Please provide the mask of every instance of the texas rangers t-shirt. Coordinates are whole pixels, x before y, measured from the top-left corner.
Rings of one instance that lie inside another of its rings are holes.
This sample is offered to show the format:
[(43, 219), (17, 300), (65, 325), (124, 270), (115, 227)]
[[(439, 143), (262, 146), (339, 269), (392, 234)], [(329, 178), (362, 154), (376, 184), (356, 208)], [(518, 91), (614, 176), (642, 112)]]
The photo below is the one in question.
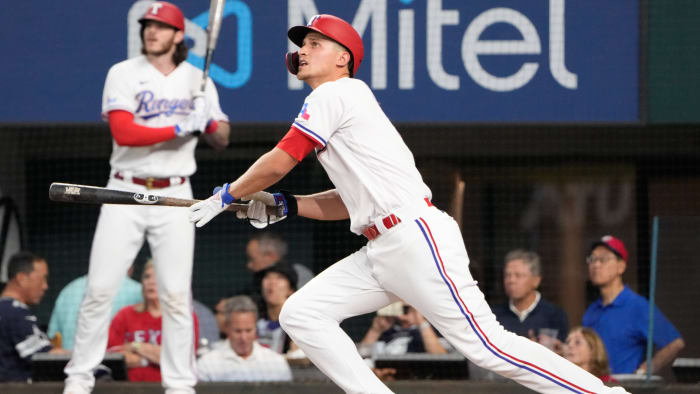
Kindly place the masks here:
[(342, 78), (335, 81), (327, 82), (315, 88), (306, 99), (292, 127), (314, 140), (319, 146), (316, 150), (317, 156), (348, 210), (351, 221), (351, 231), (360, 234), (364, 228), (378, 218), (384, 217), (403, 206), (414, 204), (431, 197), (431, 191), (425, 184), (415, 165), (413, 156), (396, 129), (384, 113), (369, 87), (361, 80), (350, 78)]
[[(113, 65), (106, 78), (102, 102), (102, 117), (106, 122), (109, 111), (120, 110), (132, 113), (136, 124), (151, 127), (162, 127), (171, 126), (184, 119), (193, 109), (193, 93), (199, 91), (202, 78), (202, 71), (187, 62), (182, 62), (168, 76), (164, 75), (148, 62), (146, 56), (138, 56)], [(196, 170), (194, 152), (198, 138), (191, 136), (183, 138), (177, 138), (149, 146), (134, 147), (128, 146), (120, 146), (114, 141), (110, 164), (114, 171), (129, 172), (138, 177), (156, 177), (191, 176)], [(204, 92), (211, 105), (210, 118), (220, 121), (228, 121), (228, 117), (221, 111), (216, 87), (209, 78)]]
[[(126, 343), (132, 342), (147, 343), (161, 345), (162, 329), (162, 317), (154, 317), (147, 311), (137, 311), (134, 304), (121, 309), (114, 317), (110, 325), (109, 332), (108, 349)], [(160, 366), (149, 362), (147, 366), (128, 368), (128, 381), (150, 381), (154, 382), (161, 381), (161, 377)], [(198, 343), (199, 332), (197, 316), (193, 314), (194, 324), (194, 345)]]

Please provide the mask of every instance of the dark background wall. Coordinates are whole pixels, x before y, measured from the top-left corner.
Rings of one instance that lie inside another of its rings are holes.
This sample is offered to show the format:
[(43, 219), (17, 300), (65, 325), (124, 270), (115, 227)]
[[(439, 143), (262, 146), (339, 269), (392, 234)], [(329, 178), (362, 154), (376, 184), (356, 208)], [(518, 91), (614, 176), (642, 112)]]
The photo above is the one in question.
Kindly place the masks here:
[[(624, 239), (632, 255), (626, 278), (632, 287), (644, 294), (648, 291), (652, 216), (700, 215), (700, 156), (700, 137), (693, 125), (663, 126), (536, 126), (457, 125), (429, 126), (403, 124), (398, 127), (416, 157), (417, 163), (434, 194), (434, 202), (460, 219), (471, 260), (471, 269), (491, 303), (504, 302), (501, 271), (503, 255), (515, 247), (531, 248), (542, 254), (544, 267), (543, 295), (566, 308), (573, 326), (579, 323), (585, 306), (597, 295), (587, 284), (584, 260), (590, 241), (610, 232)], [(13, 197), (19, 206), (27, 246), (47, 256), (51, 264), (51, 289), (36, 311), (41, 321), (47, 322), (55, 295), (68, 281), (86, 272), (92, 235), (99, 211), (99, 206), (62, 204), (47, 200), (48, 185), (53, 181), (98, 185), (105, 185), (109, 171), (110, 136), (105, 125), (86, 126), (5, 126), (0, 134), (0, 156), (5, 161), (0, 177), (3, 192)], [(245, 243), (255, 229), (226, 214), (198, 231), (193, 288), (195, 298), (212, 306), (222, 297), (246, 288), (251, 278), (245, 269)], [(286, 129), (285, 125), (234, 125), (231, 147), (219, 154), (201, 145), (197, 152), (199, 169), (192, 182), (196, 197), (205, 198), (213, 186), (234, 178), (248, 167), (257, 156), (273, 146)], [(348, 232), (348, 222), (314, 222), (297, 217), (271, 227), (290, 241), (290, 260), (306, 265), (317, 272), (363, 245), (363, 239)], [(660, 276), (658, 302), (663, 311), (684, 316), (678, 327), (688, 338), (687, 354), (700, 353), (695, 337), (697, 323), (695, 315), (682, 312), (694, 309), (694, 271), (688, 270), (695, 258), (688, 248), (673, 254), (662, 254), (658, 265), (673, 276)], [(331, 187), (327, 177), (313, 155), (308, 157), (279, 185), (298, 194), (309, 193)], [(697, 228), (670, 222), (663, 228), (661, 241), (695, 245)], [(357, 340), (367, 326), (367, 317), (345, 325)], [(460, 206), (455, 207), (455, 178), (466, 183)], [(677, 298), (673, 278), (682, 279), (687, 293)], [(148, 253), (145, 249), (136, 262), (138, 272)]]

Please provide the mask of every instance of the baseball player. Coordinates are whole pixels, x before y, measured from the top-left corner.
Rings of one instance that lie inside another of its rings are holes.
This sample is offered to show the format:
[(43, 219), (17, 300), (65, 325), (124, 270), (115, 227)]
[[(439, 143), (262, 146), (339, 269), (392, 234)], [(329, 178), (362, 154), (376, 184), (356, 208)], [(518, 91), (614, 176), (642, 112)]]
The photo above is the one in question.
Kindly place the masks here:
[[(317, 15), (305, 26), (294, 26), (288, 32), (289, 39), (301, 48), (287, 57), (288, 69), (312, 88), (290, 130), (277, 146), (262, 156), (236, 181), (226, 184), (208, 199), (192, 206), (190, 218), (200, 228), (236, 199), (252, 199), (246, 215), (257, 227), (295, 215), (320, 220), (350, 220), (350, 231), (368, 238), (366, 246), (329, 267), (288, 299), (280, 315), (281, 326), (323, 372), (348, 393), (391, 393), (364, 363), (350, 338), (338, 325), (346, 318), (371, 312), (401, 299), (412, 305), (463, 354), (476, 364), (510, 378), (534, 390), (545, 393), (571, 392), (576, 393), (626, 392), (621, 388), (610, 389), (597, 378), (533, 341), (504, 330), (498, 323), (469, 272), (467, 255), (459, 228), (452, 218), (431, 204), (431, 192), (422, 180), (411, 153), (365, 83), (353, 77), (362, 62), (363, 46), (360, 36), (348, 23), (332, 15)], [(294, 196), (287, 192), (271, 194), (261, 190), (279, 181), (313, 149), (336, 188), (312, 195)], [(283, 216), (267, 216), (264, 206), (283, 208)]]
[[(227, 146), (230, 129), (227, 116), (221, 111), (215, 86), (209, 79), (204, 94), (198, 92), (203, 76), (201, 71), (185, 61), (188, 52), (184, 42), (185, 19), (180, 9), (169, 2), (154, 2), (140, 20), (143, 55), (116, 64), (109, 70), (103, 91), (102, 115), (109, 123), (114, 142), (110, 161), (111, 173), (107, 188), (191, 199), (192, 194), (189, 178), (196, 170), (194, 153), (199, 133), (212, 147), (221, 148)], [(162, 207), (103, 205), (96, 228), (91, 252), (87, 289), (79, 314), (73, 356), (64, 371), (67, 375), (64, 392), (74, 394), (89, 393), (94, 385), (92, 370), (101, 362), (106, 348), (111, 303), (127, 270), (143, 244), (144, 238), (148, 241), (156, 269), (156, 279), (163, 312), (163, 329), (161, 364), (163, 383), (166, 393), (192, 393), (196, 382), (191, 293), (191, 282), (194, 242), (194, 229), (184, 210)]]

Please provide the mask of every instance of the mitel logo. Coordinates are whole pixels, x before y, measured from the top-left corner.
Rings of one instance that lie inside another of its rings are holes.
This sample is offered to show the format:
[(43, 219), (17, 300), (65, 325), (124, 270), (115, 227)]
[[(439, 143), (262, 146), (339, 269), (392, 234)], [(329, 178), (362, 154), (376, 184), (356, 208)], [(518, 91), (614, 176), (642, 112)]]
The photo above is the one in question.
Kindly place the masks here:
[[(245, 85), (250, 78), (252, 71), (252, 13), (246, 4), (238, 0), (226, 0), (224, 7), (223, 16), (225, 25), (225, 17), (236, 16), (237, 34), (237, 51), (236, 58), (238, 62), (235, 72), (229, 71), (213, 62), (210, 67), (209, 76), (217, 83), (222, 86), (233, 89)], [(208, 24), (209, 10), (205, 9), (202, 13), (192, 18), (185, 18), (185, 27), (186, 37), (193, 39), (194, 45), (190, 48), (187, 61), (198, 67), (203, 69), (207, 37), (206, 28)], [(128, 58), (140, 55), (142, 45), (140, 35), (141, 24), (137, 21), (153, 6), (154, 0), (139, 0), (132, 5), (128, 14)], [(219, 40), (227, 38), (219, 36)]]
[[(386, 89), (388, 68), (387, 57), (387, 48), (398, 40), (398, 89), (411, 90), (415, 88), (415, 67), (417, 60), (414, 53), (416, 47), (427, 47), (425, 60), (429, 78), (434, 85), (445, 90), (458, 90), (463, 79), (460, 75), (447, 73), (443, 64), (444, 59), (461, 55), (462, 64), (468, 76), (476, 83), (485, 89), (498, 92), (506, 92), (519, 89), (530, 82), (541, 66), (538, 62), (522, 61), (516, 72), (506, 76), (496, 75), (481, 64), (479, 56), (535, 55), (541, 54), (541, 39), (537, 28), (528, 17), (516, 9), (501, 7), (486, 9), (470, 21), (462, 35), (460, 53), (446, 53), (443, 47), (443, 32), (449, 29), (457, 29), (460, 22), (460, 9), (443, 9), (443, 0), (427, 0), (423, 1), (401, 0), (402, 6), (397, 13), (398, 36), (387, 37), (387, 19), (395, 16), (387, 11), (387, 0), (361, 0), (352, 21), (353, 26), (364, 39), (365, 53), (371, 55), (371, 86), (375, 89)], [(565, 89), (578, 89), (578, 76), (567, 69), (565, 61), (565, 0), (529, 0), (544, 5), (549, 5), (549, 72), (558, 86)], [(314, 0), (288, 0), (288, 27), (304, 24), (304, 19), (320, 14)], [(481, 38), (482, 33), (492, 25), (507, 24), (516, 29), (522, 38), (515, 40), (487, 40)], [(415, 22), (420, 19), (426, 20), (425, 37), (416, 37)], [(302, 88), (302, 83), (293, 76), (288, 75), (288, 88), (297, 90)], [(466, 2), (469, 8), (479, 4), (490, 5), (489, 1)], [(289, 42), (289, 51), (296, 51), (296, 46)]]
[[(376, 90), (389, 89), (389, 75), (395, 76), (398, 90), (416, 90), (416, 79), (428, 79), (433, 86), (449, 91), (459, 90), (465, 83), (473, 83), (488, 91), (501, 92), (515, 91), (527, 85), (537, 73), (548, 72), (554, 87), (564, 90), (578, 90), (578, 74), (567, 68), (566, 57), (565, 16), (566, 0), (531, 0), (525, 3), (512, 0), (495, 1), (486, 0), (465, 2), (455, 1), (459, 9), (445, 9), (442, 0), (401, 0), (397, 2), (386, 0), (358, 0), (351, 23), (364, 39), (369, 74), (368, 83)], [(234, 72), (215, 64), (211, 64), (210, 77), (221, 86), (232, 89), (245, 85), (251, 77), (253, 57), (252, 13), (248, 5), (241, 0), (227, 0), (224, 7), (224, 17), (235, 16), (237, 62)], [(339, 9), (318, 9), (316, 0), (287, 0), (287, 27), (309, 24), (323, 12), (346, 14), (351, 2)], [(206, 44), (206, 27), (208, 23), (208, 10), (204, 9), (200, 14), (186, 21), (186, 34), (194, 43), (187, 61), (199, 67), (203, 67)], [(129, 36), (128, 45), (129, 57), (139, 55), (141, 47), (139, 18), (152, 6), (153, 0), (139, 0), (133, 4), (128, 14)], [(531, 10), (535, 7), (547, 7), (548, 20), (535, 25), (525, 11), (502, 6), (502, 4), (523, 4), (519, 8)], [(489, 62), (484, 59), (496, 57), (512, 57), (514, 69), (505, 74), (489, 68)], [(487, 39), (488, 35), (483, 32), (495, 30), (512, 30), (517, 37), (507, 40)], [(273, 40), (286, 40), (290, 52), (298, 49), (284, 34), (272, 36), (254, 37), (266, 46)], [(304, 84), (289, 73), (286, 84), (290, 90), (301, 90)], [(532, 55), (542, 55), (542, 39), (548, 39), (548, 52), (546, 60), (532, 59)], [(457, 51), (453, 46), (445, 45), (443, 37), (454, 37), (456, 33), (460, 37)], [(390, 68), (388, 60), (389, 48), (396, 53), (400, 61)], [(474, 11), (477, 15), (465, 21), (463, 15)], [(416, 48), (426, 48), (424, 55), (416, 55)], [(527, 60), (513, 55), (531, 55)], [(416, 69), (427, 71), (426, 75), (417, 74)], [(418, 23), (425, 23), (425, 28), (415, 28)], [(416, 67), (420, 61), (425, 61), (425, 67)], [(540, 31), (548, 31), (548, 36), (543, 38)], [(453, 63), (458, 63), (463, 72), (455, 68)], [(388, 31), (389, 24), (398, 30)], [(220, 40), (230, 39), (222, 34)]]

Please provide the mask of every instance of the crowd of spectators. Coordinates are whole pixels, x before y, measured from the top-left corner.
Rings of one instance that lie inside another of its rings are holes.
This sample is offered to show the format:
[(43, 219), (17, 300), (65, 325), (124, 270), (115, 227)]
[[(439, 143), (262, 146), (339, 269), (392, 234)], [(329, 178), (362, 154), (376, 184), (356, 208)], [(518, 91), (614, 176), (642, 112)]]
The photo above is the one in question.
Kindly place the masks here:
[[(654, 334), (650, 339), (647, 331), (649, 302), (621, 281), (629, 256), (623, 241), (611, 236), (606, 236), (593, 243), (586, 259), (590, 281), (600, 291), (600, 296), (588, 307), (580, 325), (570, 331), (566, 311), (545, 299), (538, 290), (542, 277), (540, 256), (533, 251), (517, 249), (506, 254), (503, 267), (503, 285), (508, 302), (491, 307), (498, 320), (506, 329), (552, 348), (565, 358), (607, 382), (615, 382), (615, 375), (646, 372), (645, 352), (647, 340), (652, 340), (656, 350), (652, 361), (654, 372), (670, 364), (685, 344), (679, 333), (657, 307), (654, 316)], [(197, 365), (200, 381), (291, 381), (292, 375), (288, 361), (304, 356), (279, 325), (279, 316), (285, 302), (300, 286), (299, 273), (305, 271), (285, 262), (286, 244), (281, 237), (264, 232), (253, 237), (247, 245), (248, 267), (252, 274), (252, 287), (244, 290), (247, 294), (221, 298), (213, 311), (199, 302), (194, 303), (194, 343), (199, 347)], [(48, 264), (45, 259), (29, 252), (19, 252), (8, 263), (8, 280), (0, 299), (0, 381), (32, 381), (31, 357), (38, 353), (70, 354), (79, 304), (86, 287), (86, 276), (73, 280), (58, 294), (46, 335), (28, 308), (40, 302), (47, 288)], [(107, 351), (123, 353), (130, 381), (160, 381), (160, 344), (162, 325), (154, 263), (146, 262), (140, 283), (126, 277), (113, 306)], [(453, 348), (416, 309), (401, 300), (379, 310), (358, 346), (363, 357), (392, 356), (414, 353), (443, 354), (452, 352)], [(396, 371), (374, 370), (380, 377), (389, 379)]]
[[(278, 318), (285, 300), (299, 287), (299, 273), (303, 274), (305, 283), (312, 275), (309, 269), (299, 264), (291, 265), (285, 262), (287, 244), (280, 236), (265, 232), (254, 235), (247, 247), (248, 267), (251, 272), (253, 287), (241, 290), (249, 294), (221, 298), (213, 312), (205, 305), (193, 299), (194, 341), (196, 349), (199, 379), (203, 381), (290, 381), (292, 376), (286, 357), (287, 352), (294, 351), (297, 357), (304, 357), (278, 324)], [(79, 308), (86, 289), (87, 275), (76, 278), (63, 288), (56, 299), (48, 327), (49, 336), (39, 328), (39, 323), (28, 307), (40, 302), (48, 286), (48, 264), (45, 259), (29, 252), (19, 252), (8, 261), (9, 279), (3, 290), (0, 300), (0, 382), (13, 381), (32, 382), (32, 356), (38, 353), (65, 354), (66, 360), (70, 356)], [(162, 315), (154, 264), (149, 260), (143, 267), (140, 283), (132, 279), (133, 265), (129, 270), (113, 303), (106, 353), (121, 353), (124, 357), (128, 380), (135, 381), (157, 382), (162, 380), (160, 366), (162, 329)]]

